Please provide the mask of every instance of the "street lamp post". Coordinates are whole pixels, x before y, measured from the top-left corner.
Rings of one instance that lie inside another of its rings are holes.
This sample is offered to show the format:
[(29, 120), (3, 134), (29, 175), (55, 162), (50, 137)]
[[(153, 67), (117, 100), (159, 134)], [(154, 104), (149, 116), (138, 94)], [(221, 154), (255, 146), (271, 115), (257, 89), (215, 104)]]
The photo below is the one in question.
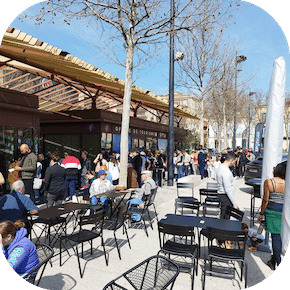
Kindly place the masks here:
[(249, 95), (248, 100), (249, 115), (248, 130), (248, 149), (250, 149), (250, 136), (251, 120), (251, 106), (250, 102), (252, 94), (253, 95), (257, 93), (255, 92), (251, 92), (250, 90), (248, 97)]
[(174, 176), (174, 166), (173, 162), (174, 148), (174, 19), (175, 13), (174, 0), (171, 0), (171, 22), (170, 26), (171, 30), (170, 37), (170, 56), (169, 67), (170, 65), (169, 72), (169, 111), (168, 134), (168, 152), (167, 150), (168, 156), (167, 168), (168, 172), (168, 186), (173, 186)]
[(247, 58), (248, 57), (241, 55), (239, 56), (238, 57), (236, 52), (235, 63), (235, 96), (234, 113), (234, 122), (233, 139), (233, 149), (237, 148), (236, 147), (236, 126), (237, 126), (236, 122), (237, 104), (237, 99), (238, 95), (237, 90), (237, 78), (238, 68), (237, 70), (238, 63), (240, 63), (246, 60)]

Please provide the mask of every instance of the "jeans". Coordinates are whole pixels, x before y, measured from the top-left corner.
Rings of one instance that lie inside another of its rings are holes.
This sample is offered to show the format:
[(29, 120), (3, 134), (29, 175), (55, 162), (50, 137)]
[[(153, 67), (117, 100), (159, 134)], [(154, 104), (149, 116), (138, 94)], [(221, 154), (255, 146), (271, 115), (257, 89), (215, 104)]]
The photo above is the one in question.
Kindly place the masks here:
[[(132, 199), (128, 201), (127, 200), (127, 204), (129, 204), (129, 210), (131, 207), (131, 205), (139, 205), (145, 202), (143, 202), (143, 201), (138, 198), (134, 198)], [(140, 221), (141, 219), (141, 215), (136, 213), (132, 213), (131, 215), (131, 219), (134, 221)]]
[(77, 176), (66, 176), (66, 187), (68, 188), (70, 197), (69, 200), (72, 200), (72, 196), (76, 193), (75, 192), (76, 185), (78, 178)]
[(204, 177), (204, 165), (200, 165), (199, 168), (200, 173), (201, 177), (202, 180)]
[(184, 165), (184, 175), (186, 176), (190, 175), (189, 174), (190, 165)]
[(33, 202), (34, 204), (35, 202), (35, 195), (33, 187), (33, 179), (25, 179), (21, 180), (23, 181), (25, 188), (25, 194), (29, 194), (30, 198)]
[[(90, 203), (93, 205), (98, 205), (96, 204), (100, 201), (102, 204), (106, 214), (106, 216), (109, 216), (109, 198), (107, 197), (103, 197), (97, 198), (96, 196), (92, 196), (90, 199)], [(92, 215), (92, 212), (91, 213)]]
[(212, 169), (207, 169), (208, 174), (208, 178), (211, 178), (212, 177), (211, 170)]
[(273, 254), (275, 261), (279, 263), (281, 262), (282, 243), (281, 237), (280, 234), (275, 234), (271, 233), (272, 242), (272, 246)]
[(178, 178), (182, 178), (183, 176), (183, 165), (177, 165), (177, 168)]

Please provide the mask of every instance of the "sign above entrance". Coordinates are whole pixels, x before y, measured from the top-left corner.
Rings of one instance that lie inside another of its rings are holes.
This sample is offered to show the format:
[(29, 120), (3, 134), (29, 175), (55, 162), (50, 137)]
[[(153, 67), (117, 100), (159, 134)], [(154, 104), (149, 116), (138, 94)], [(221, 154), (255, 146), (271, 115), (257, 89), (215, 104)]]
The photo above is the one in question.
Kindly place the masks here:
[[(129, 128), (129, 134), (140, 135), (153, 138), (160, 138), (165, 139), (167, 138), (167, 134), (163, 132), (152, 131), (143, 129), (133, 128)], [(113, 127), (114, 133), (121, 133), (121, 126), (116, 125), (116, 126)]]

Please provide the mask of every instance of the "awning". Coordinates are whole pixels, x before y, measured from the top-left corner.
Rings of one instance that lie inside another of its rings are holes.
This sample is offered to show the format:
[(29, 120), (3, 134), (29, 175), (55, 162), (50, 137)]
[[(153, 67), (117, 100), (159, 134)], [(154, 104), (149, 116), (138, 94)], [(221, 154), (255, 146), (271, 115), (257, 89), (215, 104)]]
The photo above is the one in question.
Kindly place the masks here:
[[(94, 102), (97, 109), (110, 110), (122, 107), (123, 103), (123, 97), (125, 84), (124, 80), (118, 78), (70, 54), (37, 39), (19, 30), (12, 28), (8, 28), (1, 43), (0, 52), (0, 86), (6, 88), (36, 95), (39, 99), (39, 109), (54, 112), (60, 112), (91, 108)], [(142, 108), (152, 113), (156, 112), (157, 117), (168, 115), (168, 102), (157, 95), (145, 89), (133, 85), (132, 90), (131, 105), (132, 111)], [(199, 119), (195, 114), (179, 106), (175, 106), (174, 113), (176, 117)]]

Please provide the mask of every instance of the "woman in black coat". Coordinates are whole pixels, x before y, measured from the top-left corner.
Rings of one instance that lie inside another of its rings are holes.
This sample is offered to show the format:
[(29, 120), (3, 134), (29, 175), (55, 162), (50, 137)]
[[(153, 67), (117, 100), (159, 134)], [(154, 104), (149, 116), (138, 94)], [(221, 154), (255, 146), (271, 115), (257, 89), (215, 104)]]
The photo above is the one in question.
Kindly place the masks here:
[(65, 179), (65, 169), (61, 166), (59, 164), (60, 157), (57, 153), (53, 153), (51, 156), (51, 166), (47, 168), (45, 176), (44, 189), (45, 192), (47, 192), (47, 201), (48, 199), (47, 207), (51, 207), (55, 202), (55, 205), (58, 205), (62, 203), (62, 201), (67, 193), (67, 189)]

